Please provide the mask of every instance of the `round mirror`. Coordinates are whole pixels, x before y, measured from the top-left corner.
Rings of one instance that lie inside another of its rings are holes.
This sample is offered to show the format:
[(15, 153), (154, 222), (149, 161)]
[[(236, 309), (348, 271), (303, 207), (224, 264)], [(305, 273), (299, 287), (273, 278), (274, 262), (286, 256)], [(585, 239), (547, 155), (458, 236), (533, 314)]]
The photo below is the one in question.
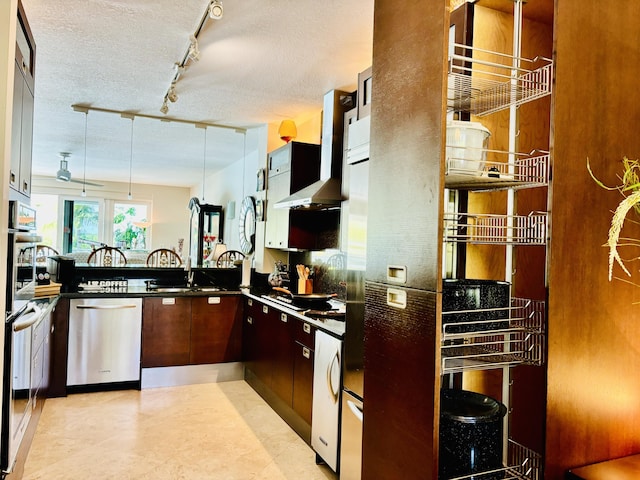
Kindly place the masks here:
[(253, 252), (255, 245), (256, 215), (254, 201), (253, 197), (248, 196), (243, 199), (239, 216), (239, 239), (241, 251), (246, 255)]

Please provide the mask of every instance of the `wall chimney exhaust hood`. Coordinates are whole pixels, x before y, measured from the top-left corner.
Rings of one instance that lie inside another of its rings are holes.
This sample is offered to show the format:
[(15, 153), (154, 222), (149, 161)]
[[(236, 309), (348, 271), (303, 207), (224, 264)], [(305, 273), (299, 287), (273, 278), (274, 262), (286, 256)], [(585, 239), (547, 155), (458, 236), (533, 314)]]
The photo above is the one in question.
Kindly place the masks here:
[(342, 164), (344, 124), (344, 113), (352, 109), (355, 105), (355, 94), (337, 90), (332, 90), (325, 94), (323, 105), (322, 132), (320, 172), (320, 180), (300, 190), (277, 202), (273, 207), (280, 209), (309, 209), (318, 210), (339, 209), (343, 198), (341, 192)]

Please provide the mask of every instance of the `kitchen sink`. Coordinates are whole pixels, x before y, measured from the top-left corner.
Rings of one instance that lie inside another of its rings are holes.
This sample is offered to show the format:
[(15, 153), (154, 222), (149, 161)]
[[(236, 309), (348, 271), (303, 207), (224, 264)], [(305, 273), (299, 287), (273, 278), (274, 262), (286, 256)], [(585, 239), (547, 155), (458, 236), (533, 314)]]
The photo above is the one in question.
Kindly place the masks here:
[(218, 292), (221, 290), (219, 287), (211, 286), (195, 286), (191, 287), (187, 286), (156, 286), (148, 288), (149, 291), (160, 293), (177, 293), (200, 292)]

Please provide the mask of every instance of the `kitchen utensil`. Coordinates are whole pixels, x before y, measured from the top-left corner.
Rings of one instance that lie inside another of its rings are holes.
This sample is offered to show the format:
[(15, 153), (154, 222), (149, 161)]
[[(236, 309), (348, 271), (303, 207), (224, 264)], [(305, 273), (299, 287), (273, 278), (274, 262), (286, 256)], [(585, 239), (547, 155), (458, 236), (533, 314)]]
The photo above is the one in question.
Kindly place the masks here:
[(273, 290), (289, 295), (292, 299), (295, 305), (310, 307), (315, 304), (321, 304), (326, 302), (338, 294), (324, 294), (320, 293), (302, 294), (293, 294), (290, 290), (280, 287), (273, 287)]

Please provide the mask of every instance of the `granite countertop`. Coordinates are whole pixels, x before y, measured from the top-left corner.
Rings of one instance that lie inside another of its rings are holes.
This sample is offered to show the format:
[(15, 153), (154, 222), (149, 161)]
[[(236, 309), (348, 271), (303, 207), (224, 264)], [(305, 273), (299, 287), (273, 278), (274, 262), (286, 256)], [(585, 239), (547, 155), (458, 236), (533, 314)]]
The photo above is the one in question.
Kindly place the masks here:
[(345, 331), (345, 321), (330, 319), (317, 319), (306, 316), (300, 312), (287, 307), (279, 303), (272, 301), (267, 298), (261, 296), (263, 292), (252, 291), (250, 288), (242, 288), (241, 291), (246, 297), (251, 298), (268, 305), (281, 311), (286, 314), (306, 322), (341, 339), (344, 337)]

